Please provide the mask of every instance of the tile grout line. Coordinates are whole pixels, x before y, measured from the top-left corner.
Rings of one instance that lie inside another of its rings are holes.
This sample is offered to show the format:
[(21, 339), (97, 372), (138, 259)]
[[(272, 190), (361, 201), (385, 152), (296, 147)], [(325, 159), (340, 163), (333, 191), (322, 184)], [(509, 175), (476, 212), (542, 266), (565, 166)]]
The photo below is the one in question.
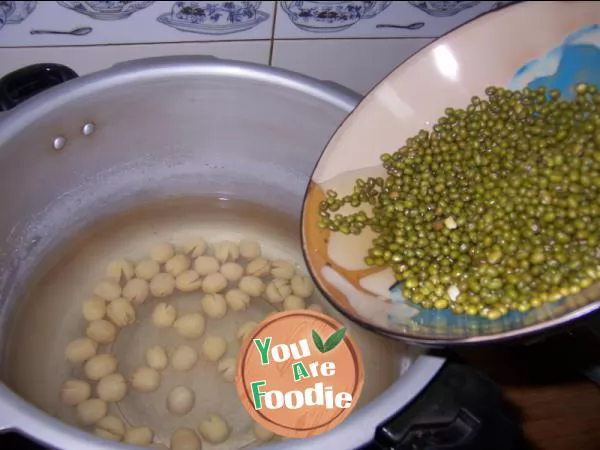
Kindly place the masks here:
[(274, 1), (273, 14), (273, 18), (271, 32), (270, 46), (268, 60), (268, 66), (272, 66), (273, 57), (275, 41), (275, 31), (277, 16), (278, 6), (278, 2)]
[(264, 42), (285, 41), (302, 41), (307, 42), (314, 41), (318, 42), (325, 41), (337, 41), (346, 40), (350, 41), (365, 40), (373, 41), (394, 40), (436, 39), (438, 39), (438, 36), (420, 36), (416, 37), (335, 37), (313, 38), (280, 38), (276, 39), (272, 38), (262, 39), (240, 39), (218, 40), (194, 41), (179, 41), (157, 42), (142, 42), (120, 43), (85, 44), (81, 45), (48, 45), (26, 46), (4, 46), (0, 45), (0, 49), (34, 49), (57, 48), (81, 48), (104, 47), (148, 46), (156, 45), (185, 44), (199, 44), (222, 43)]

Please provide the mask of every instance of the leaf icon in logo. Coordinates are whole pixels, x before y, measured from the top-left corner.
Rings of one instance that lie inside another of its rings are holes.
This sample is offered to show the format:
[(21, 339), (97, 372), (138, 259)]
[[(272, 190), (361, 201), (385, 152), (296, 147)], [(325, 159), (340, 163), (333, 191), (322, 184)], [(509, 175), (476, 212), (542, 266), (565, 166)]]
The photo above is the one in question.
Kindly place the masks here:
[(322, 353), (324, 353), (324, 345), (322, 340), (320, 336), (317, 332), (317, 331), (313, 329), (312, 331), (312, 335), (313, 341), (318, 350)]
[(312, 330), (312, 335), (313, 341), (318, 350), (322, 353), (326, 353), (332, 350), (342, 341), (344, 337), (347, 329), (343, 327), (336, 331), (323, 343), (322, 339), (316, 331), (317, 330)]

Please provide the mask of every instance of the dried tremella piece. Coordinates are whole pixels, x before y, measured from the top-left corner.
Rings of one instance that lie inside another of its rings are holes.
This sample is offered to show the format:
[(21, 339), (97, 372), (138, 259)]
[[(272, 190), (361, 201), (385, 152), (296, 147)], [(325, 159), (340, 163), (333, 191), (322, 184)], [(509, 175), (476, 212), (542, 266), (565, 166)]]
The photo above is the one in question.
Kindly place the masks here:
[(291, 280), (295, 274), (295, 270), (294, 266), (291, 262), (283, 260), (276, 260), (272, 262), (271, 275), (276, 278), (287, 280)]
[(173, 293), (175, 289), (175, 279), (172, 274), (166, 273), (160, 273), (155, 275), (150, 282), (150, 291), (154, 297), (159, 298), (163, 298), (167, 297)]
[(217, 273), (219, 271), (220, 265), (219, 261), (215, 257), (209, 256), (200, 256), (194, 260), (194, 269), (198, 274), (202, 276), (206, 276), (213, 273)]
[(255, 240), (249, 239), (244, 239), (239, 243), (240, 256), (247, 260), (251, 260), (257, 258), (261, 255), (261, 247), (259, 243)]
[(95, 398), (91, 398), (79, 403), (76, 407), (76, 413), (78, 421), (83, 425), (91, 425), (97, 422), (101, 419), (106, 416), (108, 409), (107, 403), (100, 399)]
[(194, 431), (188, 428), (179, 428), (172, 434), (171, 439), (170, 446), (170, 450), (201, 450), (202, 445), (200, 440), (194, 432)]
[(175, 285), (178, 290), (182, 292), (192, 292), (201, 288), (202, 280), (199, 274), (194, 270), (186, 270), (176, 277), (175, 281)]
[(226, 353), (228, 345), (226, 340), (219, 336), (206, 336), (203, 342), (202, 347), (202, 353), (205, 358), (210, 361), (215, 362), (219, 360)]
[(195, 402), (195, 396), (192, 390), (183, 386), (177, 386), (170, 391), (167, 398), (167, 408), (174, 416), (184, 416), (192, 410)]
[(284, 311), (288, 311), (304, 309), (306, 307), (304, 299), (295, 295), (292, 294), (285, 298), (283, 305), (283, 307)]
[(236, 358), (232, 357), (228, 357), (223, 359), (218, 362), (217, 368), (218, 372), (222, 375), (225, 380), (231, 382), (235, 379), (236, 369)]
[(217, 260), (223, 263), (227, 261), (235, 261), (239, 258), (240, 254), (238, 246), (236, 243), (229, 241), (224, 241), (217, 243), (214, 247), (214, 254)]
[(175, 250), (172, 244), (168, 243), (169, 242), (165, 242), (156, 245), (151, 249), (150, 253), (150, 257), (159, 263), (164, 264), (175, 255)]
[(179, 276), (182, 273), (187, 270), (191, 267), (191, 260), (189, 256), (183, 254), (179, 254), (174, 256), (165, 263), (165, 271), (175, 277)]
[(135, 271), (134, 264), (130, 261), (126, 259), (117, 259), (110, 262), (107, 267), (106, 273), (107, 277), (115, 281), (120, 283), (129, 281), (134, 277)]
[(173, 325), (175, 321), (177, 316), (177, 312), (174, 306), (163, 302), (157, 304), (153, 312), (152, 317), (152, 321), (155, 326), (159, 328), (167, 328)]
[(237, 332), (237, 338), (240, 340), (244, 340), (248, 335), (253, 330), (258, 326), (258, 323), (254, 321), (249, 321), (240, 326), (240, 327)]
[(123, 297), (131, 301), (135, 305), (139, 305), (143, 303), (148, 298), (150, 289), (149, 288), (149, 284), (147, 280), (140, 278), (132, 278), (124, 287), (122, 293)]
[(171, 357), (171, 365), (175, 370), (183, 372), (187, 371), (194, 367), (198, 359), (198, 353), (193, 347), (186, 345), (181, 345), (175, 349)]
[(193, 258), (196, 258), (204, 254), (207, 248), (207, 244), (205, 240), (200, 237), (196, 237), (198, 238), (193, 238), (185, 242), (183, 246), (184, 252), (187, 255)]
[(267, 259), (263, 258), (257, 258), (248, 263), (246, 267), (246, 273), (253, 276), (258, 277), (263, 277), (269, 274), (271, 267), (271, 263)]
[(227, 286), (227, 280), (221, 273), (217, 272), (218, 273), (212, 273), (208, 275), (203, 279), (202, 284), (202, 288), (206, 294), (215, 294), (224, 290)]
[(224, 317), (227, 313), (227, 303), (225, 299), (222, 295), (218, 294), (210, 294), (204, 296), (201, 300), (201, 305), (204, 312), (208, 317), (215, 319), (219, 319)]
[(137, 264), (135, 271), (136, 277), (149, 281), (156, 275), (160, 272), (160, 266), (158, 262), (152, 259), (145, 259)]
[(310, 279), (302, 275), (295, 275), (290, 282), (293, 294), (302, 298), (306, 298), (313, 294), (314, 290), (314, 286)]
[(107, 354), (100, 354), (89, 359), (84, 366), (84, 372), (87, 378), (93, 381), (97, 381), (116, 371), (118, 365), (118, 361), (113, 355)]
[(146, 362), (148, 366), (157, 370), (162, 370), (166, 368), (168, 364), (168, 360), (167, 353), (164, 347), (156, 345), (151, 347), (146, 351), (145, 356)]
[(119, 402), (124, 398), (127, 392), (127, 384), (125, 379), (120, 373), (112, 373), (100, 379), (96, 387), (98, 397), (106, 402)]
[(147, 446), (151, 444), (153, 439), (153, 433), (151, 429), (145, 426), (141, 426), (128, 429), (125, 434), (123, 441), (124, 442), (131, 445), (143, 446)]
[(261, 295), (265, 290), (265, 286), (262, 280), (255, 276), (244, 276), (239, 283), (239, 288), (245, 292), (249, 295), (253, 297), (257, 297)]
[(85, 301), (82, 305), (82, 314), (86, 320), (91, 321), (98, 320), (103, 318), (106, 312), (106, 300), (98, 296), (95, 295)]
[(220, 273), (229, 281), (234, 282), (238, 281), (244, 274), (244, 268), (240, 264), (233, 262), (227, 262), (222, 265), (220, 269)]
[(287, 280), (278, 278), (276, 278), (268, 284), (266, 288), (265, 295), (268, 300), (272, 303), (275, 304), (283, 302), (285, 298), (289, 296), (292, 292), (291, 286), (289, 284)]
[(95, 434), (104, 438), (116, 441), (120, 441), (123, 437), (125, 433), (125, 426), (122, 420), (114, 416), (105, 416), (96, 423), (94, 431)]
[(220, 416), (216, 414), (210, 414), (198, 425), (198, 430), (205, 439), (211, 443), (216, 444), (224, 442), (229, 437), (229, 427), (226, 421)]
[(91, 394), (91, 387), (89, 383), (85, 381), (77, 379), (71, 379), (62, 384), (60, 394), (60, 398), (63, 403), (70, 406), (74, 406), (90, 398)]
[(140, 392), (151, 392), (155, 391), (159, 387), (161, 380), (161, 376), (159, 372), (155, 369), (148, 367), (143, 366), (138, 368), (132, 373), (131, 384), (132, 388)]
[(108, 301), (112, 301), (115, 300), (121, 296), (121, 288), (118, 282), (113, 280), (104, 280), (97, 284), (94, 290), (94, 294)]
[(250, 296), (245, 292), (240, 289), (232, 289), (227, 292), (225, 296), (226, 302), (232, 310), (237, 311), (241, 311), (247, 308), (250, 303)]
[(203, 335), (205, 327), (205, 320), (201, 313), (196, 312), (188, 313), (182, 315), (176, 319), (173, 325), (178, 334), (186, 339), (197, 339)]
[(88, 338), (79, 338), (70, 342), (67, 346), (65, 350), (65, 358), (69, 361), (75, 363), (80, 363), (86, 361), (96, 355), (98, 344), (95, 340)]
[(124, 298), (119, 298), (109, 303), (107, 309), (106, 313), (108, 317), (116, 326), (120, 327), (124, 327), (129, 325), (135, 322), (136, 315), (133, 306), (130, 301)]
[(100, 320), (96, 320), (89, 323), (86, 329), (86, 335), (91, 339), (101, 344), (108, 344), (114, 341), (116, 337), (117, 333), (117, 328), (110, 322), (101, 318)]

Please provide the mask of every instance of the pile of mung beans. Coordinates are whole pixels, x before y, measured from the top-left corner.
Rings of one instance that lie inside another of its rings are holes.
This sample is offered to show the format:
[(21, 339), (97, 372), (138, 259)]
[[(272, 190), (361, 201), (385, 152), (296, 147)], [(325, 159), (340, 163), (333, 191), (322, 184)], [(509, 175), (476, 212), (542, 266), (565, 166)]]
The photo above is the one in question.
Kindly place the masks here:
[[(352, 192), (342, 196), (331, 190), (320, 204), (319, 228), (358, 236), (367, 225), (377, 234), (364, 260), (369, 267), (390, 267), (402, 285), (403, 297), (424, 308), (451, 309), (454, 313), (496, 320), (511, 311), (524, 312), (575, 293), (600, 279), (600, 94), (594, 85), (577, 84), (572, 101), (563, 99), (559, 91), (540, 88), (514, 91), (498, 87), (487, 87), (485, 98), (473, 97), (465, 109), (447, 108), (431, 131), (421, 131), (396, 152), (380, 155), (387, 177), (357, 179)], [(337, 213), (345, 204), (356, 208), (348, 216)], [(360, 207), (366, 203), (373, 209), (368, 214)]]

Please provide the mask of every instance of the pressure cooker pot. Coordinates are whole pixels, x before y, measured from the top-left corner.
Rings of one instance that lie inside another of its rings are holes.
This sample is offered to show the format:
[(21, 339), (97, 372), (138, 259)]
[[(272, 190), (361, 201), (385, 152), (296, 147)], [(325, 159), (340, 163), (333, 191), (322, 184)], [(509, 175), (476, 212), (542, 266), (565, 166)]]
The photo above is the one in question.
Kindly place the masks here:
[[(133, 61), (55, 86), (0, 114), (0, 333), (1, 343), (0, 430), (15, 430), (53, 447), (67, 450), (121, 448), (122, 444), (94, 435), (94, 417), (86, 417), (60, 395), (67, 379), (89, 379), (91, 397), (107, 394), (97, 381), (107, 367), (77, 364), (80, 359), (69, 344), (90, 334), (90, 321), (99, 320), (87, 299), (113, 295), (101, 289), (119, 286), (114, 298), (127, 295), (121, 285), (134, 276), (147, 279), (154, 266), (149, 256), (164, 263), (191, 239), (201, 239), (210, 246), (241, 241), (259, 242), (265, 258), (291, 261), (304, 272), (299, 239), (299, 216), (309, 174), (331, 134), (360, 99), (357, 95), (338, 86), (285, 71), (256, 65), (198, 57), (179, 57)], [(114, 337), (100, 338), (94, 352), (110, 355), (107, 365), (116, 365), (129, 390), (125, 396), (114, 394), (106, 412), (121, 419), (127, 428), (147, 425), (153, 432), (154, 444), (168, 447), (171, 434), (179, 427), (195, 428), (202, 416), (217, 412), (230, 426), (227, 441), (202, 448), (231, 449), (257, 447), (249, 415), (243, 410), (232, 383), (216, 363), (202, 359), (191, 370), (175, 370), (174, 351), (186, 344), (184, 325), (176, 332), (156, 325), (168, 321), (168, 304), (176, 306), (178, 313), (192, 313), (200, 308), (199, 294), (180, 292), (156, 313), (161, 298), (175, 289), (151, 284), (151, 294), (145, 302), (135, 294), (129, 299), (137, 302), (135, 315), (115, 300), (107, 316), (122, 326)], [(361, 349), (367, 378), (358, 408), (343, 424), (323, 435), (298, 441), (272, 440), (271, 448), (353, 448), (372, 439), (375, 427), (413, 399), (437, 372), (443, 361), (422, 354), (420, 350), (375, 335), (345, 320), (315, 292), (310, 301), (345, 324)], [(232, 338), (228, 350), (234, 359), (242, 325), (259, 321), (282, 305), (253, 300), (249, 306), (206, 317), (206, 332)], [(177, 385), (191, 388), (196, 400), (192, 412), (180, 416), (171, 413), (187, 406), (169, 404), (166, 397)], [(155, 345), (166, 349), (171, 362), (155, 382), (136, 370), (145, 363), (160, 365), (161, 354), (146, 352)], [(139, 262), (131, 274), (122, 261)], [(107, 275), (118, 271), (117, 281), (107, 282)], [(179, 271), (174, 263), (164, 270)]]

